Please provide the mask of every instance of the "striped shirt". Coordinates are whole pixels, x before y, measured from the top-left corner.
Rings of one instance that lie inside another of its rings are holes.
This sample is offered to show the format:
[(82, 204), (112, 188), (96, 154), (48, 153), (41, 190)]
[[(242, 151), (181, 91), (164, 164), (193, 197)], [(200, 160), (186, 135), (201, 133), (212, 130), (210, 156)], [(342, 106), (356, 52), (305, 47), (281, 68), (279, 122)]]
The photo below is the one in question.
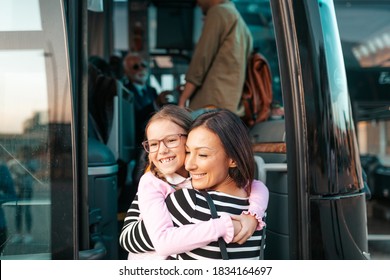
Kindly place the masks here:
[[(206, 219), (201, 223), (195, 223), (190, 227), (181, 227), (177, 228), (178, 231), (168, 231), (163, 234), (164, 228), (166, 229), (166, 225), (161, 225), (161, 213), (153, 214), (149, 211), (148, 215), (156, 215), (154, 219), (158, 218), (158, 227), (152, 228), (155, 232), (153, 242), (148, 233), (143, 218), (143, 214), (141, 215), (138, 192), (135, 198), (127, 212), (119, 239), (119, 242), (122, 248), (129, 252), (129, 259), (147, 258), (152, 259), (156, 258), (152, 255), (156, 255), (154, 243), (159, 246), (160, 254), (159, 260), (163, 256), (168, 256), (173, 254), (185, 252), (204, 246), (210, 242), (216, 241), (220, 235), (226, 240), (223, 232), (232, 227), (230, 217), (231, 213), (228, 211), (222, 214), (220, 219)], [(259, 181), (253, 180), (252, 185), (250, 199), (243, 199), (246, 203), (244, 207), (240, 206), (234, 214), (250, 214), (255, 216), (259, 221), (258, 229), (261, 229), (264, 225), (261, 217), (263, 216), (268, 203), (268, 190), (264, 184)], [(148, 173), (143, 175), (143, 182), (147, 188), (149, 195), (153, 194), (154, 197), (150, 197), (150, 202), (156, 203), (156, 196), (161, 195), (166, 198), (164, 191), (171, 191), (171, 186), (165, 183), (159, 185), (162, 181)], [(164, 197), (162, 198), (165, 206), (166, 215), (171, 226), (175, 226), (172, 222), (172, 215), (167, 208)], [(152, 217), (149, 216), (149, 220), (155, 225)], [(152, 186), (154, 186), (157, 193), (154, 192)], [(238, 198), (242, 205), (242, 198)], [(138, 257), (133, 254), (140, 255), (144, 255)], [(229, 240), (232, 236), (227, 235)], [(163, 203), (160, 201), (155, 205)], [(157, 230), (161, 226), (161, 230)], [(250, 208), (248, 204), (250, 201)]]
[(134, 199), (126, 214), (123, 227), (120, 235), (119, 242), (122, 248), (129, 252), (134, 253), (142, 253), (147, 252), (154, 251), (154, 248), (150, 239), (147, 233), (145, 226), (143, 222), (140, 218), (140, 212), (138, 204), (138, 193)]
[[(175, 226), (179, 226), (204, 221), (211, 219), (211, 213), (207, 201), (201, 193), (193, 189), (183, 189), (175, 192), (168, 196), (166, 200), (167, 206)], [(218, 214), (225, 213), (231, 215), (239, 215), (249, 207), (249, 198), (236, 197), (225, 193), (214, 191), (208, 191), (213, 200), (217, 210)], [(262, 230), (258, 230), (243, 244), (231, 243), (227, 244), (227, 248), (229, 259), (259, 259), (260, 247), (262, 235)], [(218, 242), (211, 242), (206, 246), (184, 253), (178, 254), (177, 259), (222, 259)]]

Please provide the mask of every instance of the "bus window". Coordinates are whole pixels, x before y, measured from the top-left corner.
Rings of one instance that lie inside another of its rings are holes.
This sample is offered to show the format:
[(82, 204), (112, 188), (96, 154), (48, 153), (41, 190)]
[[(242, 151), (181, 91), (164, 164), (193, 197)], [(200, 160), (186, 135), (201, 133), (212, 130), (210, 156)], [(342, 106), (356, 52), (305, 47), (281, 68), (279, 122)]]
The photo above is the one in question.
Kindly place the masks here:
[(347, 74), (349, 92), (353, 106), (359, 145), (363, 166), (367, 174), (373, 198), (386, 199), (389, 188), (381, 186), (381, 180), (374, 166), (379, 165), (385, 170), (390, 167), (390, 140), (389, 127), (390, 111), (388, 106), (390, 102), (390, 62), (390, 23), (386, 19), (390, 17), (390, 6), (388, 2), (354, 1), (344, 1), (338, 0), (336, 4), (336, 13), (339, 26)]
[(367, 203), (369, 244), (374, 257), (389, 253), (384, 242), (390, 242), (390, 227), (388, 222), (390, 218), (390, 188), (388, 183), (390, 179), (390, 94), (390, 21), (390, 5), (388, 1), (349, 1), (335, 0), (336, 14), (340, 32), (348, 83), (348, 89), (352, 104), (362, 166), (366, 176), (366, 182), (370, 192), (370, 198)]
[(73, 236), (73, 177), (70, 93), (63, 21), (61, 1), (1, 1), (0, 6), (0, 141), (0, 162), (6, 163), (11, 174), (16, 197), (7, 201), (2, 200), (1, 211), (1, 224), (6, 226), (7, 237), (1, 253), (1, 259), (34, 259), (73, 258)]

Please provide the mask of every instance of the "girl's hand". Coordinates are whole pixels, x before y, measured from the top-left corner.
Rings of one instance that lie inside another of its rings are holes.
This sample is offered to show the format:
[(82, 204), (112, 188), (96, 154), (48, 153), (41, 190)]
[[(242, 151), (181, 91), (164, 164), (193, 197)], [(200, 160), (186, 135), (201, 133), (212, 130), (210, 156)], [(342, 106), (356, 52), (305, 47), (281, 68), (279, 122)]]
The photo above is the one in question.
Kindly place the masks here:
[[(235, 230), (234, 231), (235, 235), (231, 243), (235, 243), (242, 244), (246, 242), (248, 238), (252, 236), (258, 225), (258, 221), (254, 216), (246, 214), (243, 214), (239, 215), (235, 215), (231, 216)], [(239, 222), (241, 226), (241, 230), (237, 233), (235, 223), (236, 223)]]

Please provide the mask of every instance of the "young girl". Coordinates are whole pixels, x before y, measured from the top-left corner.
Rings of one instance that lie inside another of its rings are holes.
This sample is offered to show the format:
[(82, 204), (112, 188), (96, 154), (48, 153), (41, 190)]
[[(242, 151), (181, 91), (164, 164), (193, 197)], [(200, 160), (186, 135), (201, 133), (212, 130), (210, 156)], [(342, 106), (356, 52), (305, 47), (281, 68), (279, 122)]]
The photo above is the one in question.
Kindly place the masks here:
[[(268, 203), (268, 191), (260, 181), (254, 181), (252, 185), (251, 199), (251, 208), (244, 214), (252, 214), (231, 216), (226, 214), (221, 215), (219, 219), (205, 221), (201, 223), (175, 228), (165, 203), (165, 198), (176, 189), (191, 187), (187, 172), (184, 167), (185, 153), (185, 144), (188, 130), (192, 122), (191, 114), (184, 109), (173, 105), (167, 105), (154, 115), (150, 120), (146, 128), (147, 141), (144, 141), (144, 148), (149, 153), (150, 171), (145, 173), (140, 180), (137, 197), (129, 208), (120, 237), (120, 245), (129, 252), (129, 258), (140, 258), (141, 253), (135, 256), (131, 253), (140, 253), (156, 250), (152, 254), (163, 259), (170, 255), (186, 251), (203, 246), (222, 237), (228, 242), (243, 242), (252, 234), (256, 227), (262, 228), (263, 224), (261, 220)], [(242, 223), (244, 229), (233, 241), (233, 236), (239, 231)], [(148, 258), (153, 257), (149, 254), (141, 257)]]

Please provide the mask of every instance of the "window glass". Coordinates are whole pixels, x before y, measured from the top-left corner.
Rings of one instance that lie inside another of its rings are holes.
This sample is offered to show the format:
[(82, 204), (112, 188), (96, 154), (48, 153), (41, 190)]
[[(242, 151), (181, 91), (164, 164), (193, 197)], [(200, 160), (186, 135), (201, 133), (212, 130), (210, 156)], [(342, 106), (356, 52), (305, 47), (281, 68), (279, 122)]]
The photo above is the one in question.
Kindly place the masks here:
[[(390, 6), (388, 1), (377, 2), (367, 1), (345, 1), (339, 0), (334, 3), (339, 28), (347, 74), (349, 92), (354, 110), (354, 118), (357, 123), (359, 146), (361, 155), (377, 155), (384, 158), (390, 155), (390, 132), (389, 121), (390, 113), (389, 109), (390, 95), (390, 20)], [(386, 164), (390, 165), (387, 159)]]
[(40, 115), (40, 121), (47, 123), (47, 97), (46, 76), (44, 54), (43, 50), (18, 50), (0, 51), (0, 92), (3, 92), (0, 96), (0, 112), (2, 119), (0, 126), (0, 133), (10, 133), (21, 134), (33, 124), (29, 120), (34, 118), (34, 115)]
[[(73, 187), (73, 176), (70, 89), (64, 23), (61, 1), (44, 0), (36, 1), (15, 1), (0, 1), (0, 207), (0, 259), (31, 259), (72, 258), (74, 242)], [(3, 18), (4, 14), (11, 14), (15, 23)], [(52, 220), (61, 221), (53, 224)]]
[(328, 70), (329, 76), (328, 80), (330, 93), (332, 101), (332, 105), (334, 120), (340, 130), (345, 130), (353, 128), (353, 124), (350, 118), (350, 108), (346, 75), (341, 45), (335, 44), (333, 43), (339, 40), (339, 35), (337, 23), (334, 15), (330, 15), (334, 12), (333, 1), (322, 1), (318, 1), (320, 8), (320, 17), (323, 29), (324, 42), (326, 59), (326, 63)]
[(50, 181), (49, 156), (47, 147), (48, 137), (48, 99), (44, 52), (43, 50), (0, 50), (0, 113), (2, 121), (0, 123), (0, 161), (8, 170), (10, 175), (2, 187), (3, 233), (5, 237), (2, 250), (3, 256), (11, 255), (15, 256), (25, 254), (50, 253)]
[[(362, 109), (368, 109), (390, 103), (390, 35), (390, 5), (388, 1), (345, 1), (339, 0), (335, 2), (336, 14), (340, 33), (347, 73), (349, 92), (352, 101)], [(366, 112), (362, 111), (356, 111), (356, 118), (367, 118)], [(374, 111), (369, 118), (374, 119), (383, 115), (383, 110), (378, 114)]]
[(27, 31), (42, 30), (40, 13), (39, 0), (31, 0), (27, 1), (23, 0), (2, 0), (0, 3), (0, 31)]

